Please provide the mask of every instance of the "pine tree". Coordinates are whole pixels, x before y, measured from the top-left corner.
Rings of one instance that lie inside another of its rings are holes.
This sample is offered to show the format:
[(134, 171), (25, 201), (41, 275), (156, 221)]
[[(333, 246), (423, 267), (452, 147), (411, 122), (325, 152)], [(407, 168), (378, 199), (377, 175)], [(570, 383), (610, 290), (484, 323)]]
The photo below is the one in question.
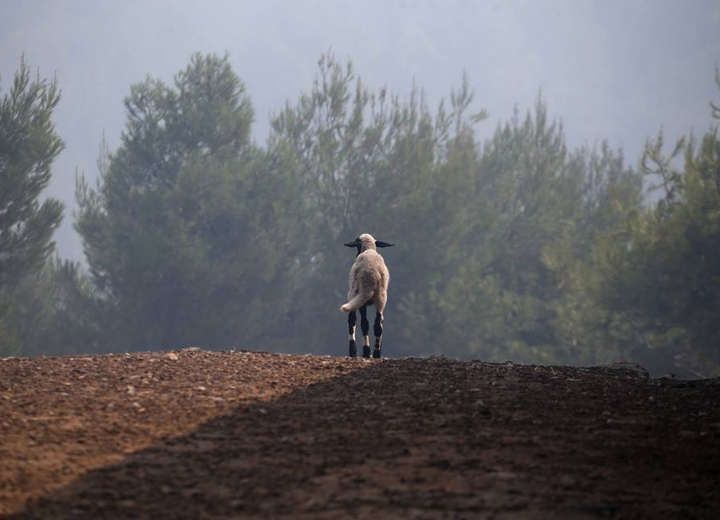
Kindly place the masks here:
[(268, 337), (267, 331), (278, 326), (267, 309), (276, 304), (292, 270), (289, 237), (294, 228), (289, 215), (300, 196), (292, 196), (292, 182), (282, 173), (281, 162), (251, 144), (249, 137), (254, 113), (242, 82), (232, 70), (227, 57), (196, 54), (170, 85), (150, 78), (134, 86), (125, 102), (128, 117), (120, 148), (108, 156), (97, 189), (92, 189), (82, 179), (78, 186), (79, 217), (76, 226), (82, 237), (93, 281), (108, 308), (105, 349), (133, 349), (194, 344), (209, 346), (238, 345), (239, 341), (257, 344)]
[(12, 87), (0, 100), (0, 290), (7, 288), (27, 273), (39, 269), (53, 248), (51, 238), (62, 217), (62, 204), (51, 197), (40, 203), (39, 196), (50, 180), (52, 163), (63, 148), (63, 144), (55, 129), (51, 117), (60, 97), (56, 81), (50, 82), (37, 78), (33, 80), (24, 60), (15, 76)]
[(23, 277), (40, 269), (53, 248), (52, 235), (62, 219), (62, 204), (55, 199), (47, 198), (42, 202), (38, 199), (50, 180), (52, 163), (63, 148), (63, 144), (55, 129), (52, 119), (53, 112), (60, 98), (57, 82), (38, 78), (32, 79), (30, 71), (23, 59), (14, 78), (13, 84), (0, 101), (0, 352), (18, 350), (18, 340), (12, 324), (7, 322), (7, 315), (12, 309), (10, 293)]

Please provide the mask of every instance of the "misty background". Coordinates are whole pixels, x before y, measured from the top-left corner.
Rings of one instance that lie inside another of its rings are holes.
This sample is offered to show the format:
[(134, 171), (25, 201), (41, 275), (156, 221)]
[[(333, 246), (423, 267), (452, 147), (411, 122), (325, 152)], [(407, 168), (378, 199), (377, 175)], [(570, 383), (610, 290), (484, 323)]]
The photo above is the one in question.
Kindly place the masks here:
[(8, 86), (23, 54), (28, 64), (43, 77), (56, 77), (63, 95), (53, 117), (66, 147), (53, 165), (53, 177), (47, 193), (66, 203), (66, 216), (55, 237), (61, 256), (82, 260), (81, 242), (72, 228), (76, 168), (90, 178), (97, 175), (96, 162), (103, 135), (111, 151), (117, 147), (125, 119), (123, 103), (130, 86), (149, 75), (169, 82), (195, 52), (227, 53), (234, 69), (245, 84), (255, 109), (253, 140), (263, 145), (269, 132), (269, 117), (313, 83), (318, 58), (330, 49), (339, 59), (350, 59), (367, 85), (407, 96), (414, 83), (422, 88), (431, 104), (446, 96), (466, 72), (475, 94), (475, 109), (486, 109), (490, 117), (477, 128), (480, 139), (490, 136), (498, 123), (511, 117), (516, 105), (522, 112), (532, 106), (541, 91), (551, 115), (563, 120), (569, 145), (592, 144), (606, 139), (613, 148), (622, 147), (629, 163), (637, 162), (646, 139), (663, 128), (669, 142), (691, 130), (701, 134), (709, 126), (708, 103), (716, 93), (712, 75), (720, 57), (720, 3), (714, 0), (552, 1), (296, 1), (128, 1), (124, 2), (3, 0), (0, 5), (0, 84)]
[(364, 231), (397, 246), (383, 250), (392, 278), (384, 334), (385, 356), (445, 356), (549, 364), (640, 363), (653, 373), (702, 378), (720, 373), (720, 159), (720, 4), (714, 1), (378, 2), (7, 2), (0, 9), (0, 355), (96, 353), (198, 346), (342, 355), (347, 351), (347, 317), (337, 311), (346, 296), (347, 276), (354, 254), (342, 245)]

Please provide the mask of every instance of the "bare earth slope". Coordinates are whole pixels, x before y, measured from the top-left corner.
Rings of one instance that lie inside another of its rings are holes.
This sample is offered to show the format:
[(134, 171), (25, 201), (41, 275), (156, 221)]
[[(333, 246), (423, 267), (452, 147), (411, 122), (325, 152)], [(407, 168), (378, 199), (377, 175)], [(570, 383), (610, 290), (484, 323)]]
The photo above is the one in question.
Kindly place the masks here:
[(270, 517), (331, 518), (359, 517), (466, 518), (720, 518), (720, 381), (647, 380), (633, 371), (598, 368), (540, 367), (453, 361), (439, 358), (371, 361), (239, 352), (213, 352), (190, 350), (124, 355), (0, 360), (0, 515), (12, 518), (204, 518)]

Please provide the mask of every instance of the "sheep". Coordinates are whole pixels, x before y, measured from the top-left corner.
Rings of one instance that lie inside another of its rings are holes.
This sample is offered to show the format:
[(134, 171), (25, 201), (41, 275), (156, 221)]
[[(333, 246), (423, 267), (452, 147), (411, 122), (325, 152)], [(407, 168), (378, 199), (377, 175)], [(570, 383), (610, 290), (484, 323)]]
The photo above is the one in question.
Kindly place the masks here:
[(361, 234), (354, 241), (343, 244), (348, 247), (353, 247), (357, 249), (357, 255), (349, 275), (349, 282), (348, 301), (341, 306), (340, 310), (348, 313), (349, 351), (349, 357), (357, 357), (357, 352), (355, 338), (356, 310), (360, 309), (361, 321), (361, 326), (364, 338), (363, 357), (370, 358), (369, 324), (367, 317), (367, 305), (375, 305), (376, 311), (374, 326), (375, 343), (373, 353), (373, 358), (380, 358), (383, 327), (383, 314), (387, 301), (387, 294), (389, 282), (389, 273), (383, 258), (377, 251), (377, 247), (389, 247), (394, 244), (381, 241), (377, 241), (369, 234)]

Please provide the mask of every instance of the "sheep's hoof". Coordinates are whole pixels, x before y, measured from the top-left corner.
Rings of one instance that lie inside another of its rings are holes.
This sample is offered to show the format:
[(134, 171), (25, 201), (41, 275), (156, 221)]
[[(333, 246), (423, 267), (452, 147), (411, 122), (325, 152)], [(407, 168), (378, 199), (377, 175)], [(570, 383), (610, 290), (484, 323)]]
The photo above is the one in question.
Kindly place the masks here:
[(379, 358), (381, 357), (381, 353), (380, 349), (374, 349), (373, 354), (373, 358)]
[(349, 357), (353, 357), (351, 358), (357, 357), (357, 350), (356, 345), (354, 341), (350, 341), (349, 346)]
[(366, 358), (370, 358), (370, 347), (368, 346), (364, 346), (363, 349), (363, 357)]

